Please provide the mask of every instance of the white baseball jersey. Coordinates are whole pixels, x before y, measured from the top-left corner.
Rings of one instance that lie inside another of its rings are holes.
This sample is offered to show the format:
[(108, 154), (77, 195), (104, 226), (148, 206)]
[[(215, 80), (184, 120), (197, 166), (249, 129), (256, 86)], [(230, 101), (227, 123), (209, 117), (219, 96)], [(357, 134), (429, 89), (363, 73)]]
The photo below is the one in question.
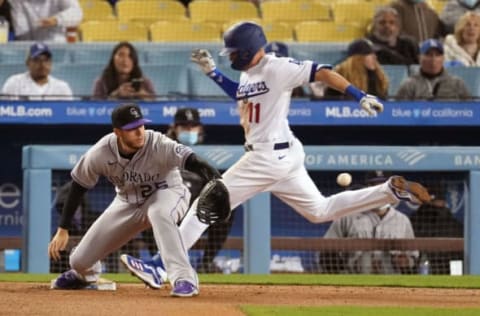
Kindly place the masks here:
[(179, 278), (198, 284), (198, 279), (189, 261), (187, 252), (180, 235), (177, 223), (189, 208), (190, 193), (187, 187), (183, 184), (179, 169), (183, 167), (186, 160), (192, 151), (189, 147), (179, 144), (158, 132), (145, 130), (145, 145), (130, 159), (122, 158), (119, 154), (116, 135), (111, 133), (103, 137), (83, 155), (71, 172), (73, 180), (86, 188), (92, 188), (97, 182), (100, 176), (104, 176), (115, 185), (117, 195), (110, 205), (92, 225), (70, 256), (71, 267), (86, 278), (95, 274), (95, 263), (119, 248), (139, 233), (151, 226), (158, 249), (163, 253), (162, 257), (172, 285)]
[(68, 83), (52, 76), (48, 76), (48, 82), (42, 85), (35, 83), (28, 72), (13, 75), (6, 80), (2, 89), (2, 94), (11, 96), (9, 98), (14, 100), (19, 98), (19, 96), (29, 96), (29, 100), (72, 100), (73, 98), (71, 89)]
[(294, 88), (310, 82), (316, 70), (316, 65), (311, 61), (306, 61), (300, 62), (290, 58), (278, 58), (272, 55), (265, 55), (257, 65), (241, 73), (239, 85), (237, 92), (237, 98), (246, 98), (247, 103), (242, 106), (247, 106), (248, 116), (245, 118), (248, 125), (248, 133), (246, 136), (246, 143), (250, 144), (259, 143), (270, 143), (285, 142), (292, 139), (292, 133), (289, 126), (288, 117), (291, 99), (291, 93)]

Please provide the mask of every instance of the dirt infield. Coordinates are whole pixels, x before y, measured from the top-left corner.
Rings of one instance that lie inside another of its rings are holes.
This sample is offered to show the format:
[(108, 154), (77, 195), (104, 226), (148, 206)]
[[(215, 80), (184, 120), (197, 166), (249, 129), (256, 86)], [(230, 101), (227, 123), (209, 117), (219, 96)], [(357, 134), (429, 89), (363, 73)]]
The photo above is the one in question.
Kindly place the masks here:
[(149, 315), (179, 315), (212, 316), (216, 315), (229, 316), (244, 315), (238, 307), (243, 304), (316, 306), (329, 305), (388, 306), (420, 306), (457, 308), (462, 307), (480, 307), (480, 290), (460, 289), (400, 288), (385, 287), (289, 286), (244, 285), (202, 285), (200, 296), (193, 298), (173, 298), (169, 296), (169, 287), (157, 291), (149, 289), (139, 284), (119, 284), (116, 292), (86, 290), (72, 291), (50, 290), (48, 284), (32, 283), (0, 283), (0, 315), (63, 315), (67, 316), (88, 315)]

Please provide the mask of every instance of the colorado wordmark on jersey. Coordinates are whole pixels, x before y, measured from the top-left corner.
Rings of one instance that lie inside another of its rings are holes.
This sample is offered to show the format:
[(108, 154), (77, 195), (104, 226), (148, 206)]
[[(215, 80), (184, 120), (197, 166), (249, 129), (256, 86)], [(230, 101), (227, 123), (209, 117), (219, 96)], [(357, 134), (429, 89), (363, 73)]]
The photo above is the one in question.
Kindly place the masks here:
[(150, 130), (145, 130), (145, 145), (130, 159), (126, 159), (120, 156), (118, 148), (117, 137), (113, 132), (102, 138), (83, 155), (71, 173), (72, 178), (82, 186), (89, 189), (94, 187), (100, 176), (104, 176), (115, 186), (118, 197), (128, 203), (141, 205), (154, 191), (182, 184), (182, 179), (178, 168), (183, 168), (186, 158), (193, 152), (190, 148), (173, 141), (161, 133)]

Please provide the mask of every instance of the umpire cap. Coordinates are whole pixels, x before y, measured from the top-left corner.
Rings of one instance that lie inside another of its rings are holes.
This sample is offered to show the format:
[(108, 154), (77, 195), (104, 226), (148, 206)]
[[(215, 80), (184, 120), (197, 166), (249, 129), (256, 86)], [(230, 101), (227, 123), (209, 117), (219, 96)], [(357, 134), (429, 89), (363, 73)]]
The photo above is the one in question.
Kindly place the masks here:
[(118, 128), (124, 130), (128, 130), (137, 128), (148, 123), (152, 121), (144, 118), (140, 108), (137, 104), (131, 103), (124, 103), (126, 104), (121, 104), (114, 109), (111, 115), (112, 124), (114, 128)]

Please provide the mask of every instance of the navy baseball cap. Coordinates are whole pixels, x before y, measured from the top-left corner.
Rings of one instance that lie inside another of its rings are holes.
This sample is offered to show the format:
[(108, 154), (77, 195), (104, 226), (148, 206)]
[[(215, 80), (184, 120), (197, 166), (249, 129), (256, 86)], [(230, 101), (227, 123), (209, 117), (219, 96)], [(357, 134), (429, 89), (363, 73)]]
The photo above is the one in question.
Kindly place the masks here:
[(444, 52), (443, 46), (441, 42), (439, 40), (433, 39), (428, 39), (421, 43), (420, 48), (420, 52), (421, 54), (425, 54), (431, 49), (436, 49), (441, 54), (445, 53)]
[(123, 130), (127, 130), (134, 129), (151, 122), (151, 120), (143, 118), (143, 116), (140, 108), (137, 104), (131, 103), (125, 103), (127, 104), (122, 104), (116, 107), (111, 114), (111, 118), (112, 124), (114, 128), (118, 128)]
[(50, 58), (52, 57), (52, 54), (49, 48), (46, 44), (39, 42), (37, 42), (32, 45), (31, 45), (29, 50), (28, 53), (28, 58), (36, 58), (40, 56), (41, 55), (45, 55)]
[(287, 57), (289, 56), (288, 51), (288, 47), (286, 44), (279, 42), (271, 42), (265, 46), (265, 52), (268, 53), (272, 53), (272, 52), (278, 57)]
[(174, 117), (174, 124), (181, 125), (185, 125), (196, 126), (201, 125), (199, 113), (197, 109), (193, 108), (182, 108), (177, 110)]

